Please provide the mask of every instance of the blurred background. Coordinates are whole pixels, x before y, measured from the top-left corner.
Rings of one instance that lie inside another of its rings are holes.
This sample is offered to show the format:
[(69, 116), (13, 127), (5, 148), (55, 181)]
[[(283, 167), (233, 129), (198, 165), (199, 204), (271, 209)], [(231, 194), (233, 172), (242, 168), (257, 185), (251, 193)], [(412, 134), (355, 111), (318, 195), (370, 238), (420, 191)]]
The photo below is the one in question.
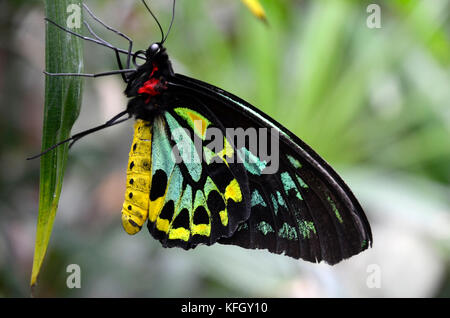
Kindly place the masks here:
[[(243, 98), (269, 114), (298, 135), (335, 167), (352, 189), (365, 209), (373, 229), (374, 244), (372, 249), (332, 267), (324, 264), (313, 264), (266, 252), (219, 245), (192, 250), (164, 249), (144, 229), (136, 236), (128, 236), (121, 227), (120, 212), (124, 196), (127, 159), (133, 131), (131, 121), (84, 138), (70, 152), (59, 208), (47, 254), (35, 292), (38, 297), (241, 297), (450, 297), (450, 0), (421, 1), (389, 0), (376, 2), (381, 9), (381, 28), (368, 28), (367, 1), (261, 1), (267, 11), (269, 26), (257, 20), (239, 0), (178, 0), (175, 23), (166, 45), (176, 71), (216, 85)], [(25, 158), (40, 151), (44, 98), (44, 25), (43, 1), (2, 0), (0, 8), (0, 297), (28, 297), (38, 206), (39, 161), (26, 162)], [(86, 4), (107, 23), (134, 38), (136, 49), (144, 49), (161, 37), (157, 26), (139, 0), (85, 0)], [(120, 76), (85, 80), (84, 98), (80, 116), (72, 132), (76, 132), (98, 125), (124, 109), (127, 102), (122, 93), (125, 87)], [(106, 48), (85, 43), (85, 70), (92, 73), (116, 69), (114, 53)], [(171, 1), (155, 0), (149, 2), (166, 30), (170, 21)], [(66, 285), (68, 264), (78, 264), (81, 269), (81, 289), (69, 289)], [(98, 34), (118, 46), (126, 48), (126, 42), (89, 20)]]

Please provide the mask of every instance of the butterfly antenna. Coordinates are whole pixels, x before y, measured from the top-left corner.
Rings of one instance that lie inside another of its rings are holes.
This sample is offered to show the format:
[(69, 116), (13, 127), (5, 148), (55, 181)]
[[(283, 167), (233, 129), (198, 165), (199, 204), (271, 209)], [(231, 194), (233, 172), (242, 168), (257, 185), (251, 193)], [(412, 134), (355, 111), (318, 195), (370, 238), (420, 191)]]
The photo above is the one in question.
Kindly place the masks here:
[(176, 0), (173, 0), (172, 15), (171, 23), (170, 24), (167, 32), (166, 35), (163, 40), (161, 44), (163, 44), (166, 40), (170, 32), (174, 21), (175, 15)]
[(75, 142), (84, 137), (95, 132), (115, 125), (123, 122), (131, 118), (131, 115), (127, 118), (122, 119), (118, 120), (118, 119), (128, 113), (127, 111), (123, 111), (110, 120), (104, 124), (84, 131), (76, 134), (71, 137), (60, 142), (52, 146), (41, 153), (32, 157), (28, 158), (27, 159), (27, 160), (31, 160), (36, 159), (46, 154), (52, 150), (66, 143), (70, 142), (69, 148), (71, 148)]
[(161, 43), (163, 42), (165, 38), (163, 30), (161, 25), (155, 15), (151, 10), (149, 6), (147, 4), (145, 0), (142, 0), (143, 3), (149, 12), (156, 22), (160, 30), (161, 34)]

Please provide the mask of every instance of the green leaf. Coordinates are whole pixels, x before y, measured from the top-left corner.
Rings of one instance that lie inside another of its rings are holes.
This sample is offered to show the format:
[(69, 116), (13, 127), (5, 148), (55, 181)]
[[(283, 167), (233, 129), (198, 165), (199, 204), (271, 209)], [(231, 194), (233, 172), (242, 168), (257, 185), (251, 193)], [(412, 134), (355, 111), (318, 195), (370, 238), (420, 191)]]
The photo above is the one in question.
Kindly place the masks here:
[[(61, 192), (69, 145), (65, 144), (48, 153), (41, 157), (40, 168), (40, 185), (39, 208), (33, 265), (31, 279), (31, 286), (34, 286), (41, 268), (50, 238)], [(45, 99), (42, 144), (42, 151), (70, 136), (71, 129), (79, 114), (82, 95), (82, 80), (78, 77), (53, 77), (47, 76), (45, 84)], [(83, 70), (82, 47), (82, 40), (68, 34), (48, 23), (46, 23), (46, 70), (51, 73), (66, 72), (79, 73)], [(45, 0), (45, 9), (46, 17), (61, 25), (76, 28), (83, 25), (76, 25), (77, 20), (74, 15), (80, 14), (78, 21), (82, 21), (81, 12), (82, 0)], [(79, 10), (72, 5), (78, 6)], [(81, 29), (73, 31), (80, 32)]]

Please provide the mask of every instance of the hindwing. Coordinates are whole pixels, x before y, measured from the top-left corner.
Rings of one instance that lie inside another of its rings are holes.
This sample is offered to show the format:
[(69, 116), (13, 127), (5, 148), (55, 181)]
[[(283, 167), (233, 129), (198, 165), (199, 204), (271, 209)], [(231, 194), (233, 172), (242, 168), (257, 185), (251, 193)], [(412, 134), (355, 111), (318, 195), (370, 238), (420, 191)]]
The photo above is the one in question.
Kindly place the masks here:
[[(248, 179), (242, 164), (234, 164), (232, 158), (237, 155), (228, 145), (225, 137), (221, 151), (213, 151), (207, 147), (206, 128), (211, 128), (215, 125), (204, 116), (188, 108), (178, 107), (155, 118), (153, 123), (146, 122), (141, 128), (149, 131), (145, 134), (151, 138), (151, 152), (148, 159), (151, 163), (148, 192), (148, 228), (151, 234), (166, 247), (178, 246), (186, 249), (194, 247), (199, 244), (212, 244), (222, 237), (228, 237), (235, 233), (237, 226), (248, 218), (250, 214)], [(129, 198), (126, 198), (122, 215), (130, 215), (128, 208)], [(131, 147), (130, 158), (138, 158)], [(133, 212), (142, 206), (131, 206)]]

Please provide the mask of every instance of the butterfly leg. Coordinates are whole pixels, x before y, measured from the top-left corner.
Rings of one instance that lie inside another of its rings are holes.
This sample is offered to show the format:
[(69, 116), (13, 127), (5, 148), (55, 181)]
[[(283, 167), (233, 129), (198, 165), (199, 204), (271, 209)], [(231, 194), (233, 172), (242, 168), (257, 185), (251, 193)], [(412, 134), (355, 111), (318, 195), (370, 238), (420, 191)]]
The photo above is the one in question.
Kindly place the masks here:
[[(119, 69), (122, 70), (124, 69), (120, 56), (118, 49), (112, 46), (110, 43), (103, 39), (98, 36), (97, 35), (92, 29), (89, 24), (85, 21), (84, 22), (84, 23), (90, 34), (96, 38), (98, 40), (104, 43), (109, 46), (114, 50), (116, 57)], [(126, 84), (128, 82), (128, 78), (127, 78), (125, 73), (121, 73), (122, 78)], [(126, 67), (129, 68), (129, 66)]]
[[(127, 53), (127, 57), (126, 68), (130, 68), (131, 59), (132, 53), (133, 42), (131, 38), (119, 31), (109, 26), (100, 19), (88, 8), (86, 4), (82, 4), (84, 8), (92, 18), (103, 26), (107, 29), (127, 40), (129, 44)], [(122, 62), (119, 62), (119, 66), (121, 66)], [(116, 53), (117, 55), (117, 50)]]
[[(71, 148), (75, 142), (84, 137), (85, 136), (97, 131), (110, 127), (121, 123), (131, 118), (132, 116), (127, 112), (129, 111), (122, 111), (122, 112), (115, 116), (104, 124), (87, 130), (76, 134), (71, 137), (70, 140), (69, 148)], [(126, 118), (120, 118), (127, 114), (129, 116)]]
[[(106, 128), (116, 125), (128, 120), (132, 117), (126, 109), (120, 113), (109, 120), (104, 124), (87, 130), (76, 134), (67, 139), (64, 140), (52, 146), (41, 153), (32, 157), (27, 158), (27, 160), (32, 160), (38, 158), (42, 156), (61, 145), (69, 142), (69, 148), (71, 148), (75, 142), (87, 135)], [(129, 116), (126, 118), (121, 118), (126, 115)]]
[[(119, 53), (123, 54), (127, 54), (128, 56), (129, 52), (128, 51), (123, 49), (117, 48), (109, 44), (93, 38), (86, 36), (82, 35), (62, 26), (51, 20), (47, 18), (44, 20), (52, 24), (62, 30), (70, 34), (80, 38), (84, 40), (92, 42), (102, 46), (104, 46), (114, 50), (115, 48)], [(145, 58), (141, 56), (136, 57), (145, 60)], [(130, 55), (134, 54), (132, 51)]]

